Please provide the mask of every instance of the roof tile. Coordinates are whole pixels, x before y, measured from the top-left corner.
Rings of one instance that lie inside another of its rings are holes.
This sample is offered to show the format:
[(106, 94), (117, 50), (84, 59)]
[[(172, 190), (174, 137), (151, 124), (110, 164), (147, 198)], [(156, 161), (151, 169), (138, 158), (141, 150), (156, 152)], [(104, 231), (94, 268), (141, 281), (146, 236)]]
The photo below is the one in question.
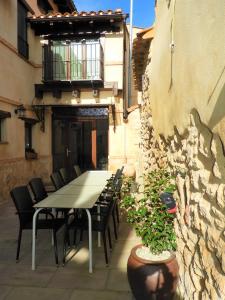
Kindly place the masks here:
[(85, 11), (77, 12), (75, 11), (71, 13), (67, 12), (66, 11), (63, 15), (59, 12), (51, 12), (47, 14), (42, 14), (38, 16), (33, 15), (32, 17), (33, 19), (48, 18), (55, 18), (66, 17), (87, 16), (97, 16), (119, 14), (123, 14), (122, 10), (119, 8), (115, 10), (114, 11), (110, 9), (109, 9), (105, 11), (101, 10), (97, 11)]

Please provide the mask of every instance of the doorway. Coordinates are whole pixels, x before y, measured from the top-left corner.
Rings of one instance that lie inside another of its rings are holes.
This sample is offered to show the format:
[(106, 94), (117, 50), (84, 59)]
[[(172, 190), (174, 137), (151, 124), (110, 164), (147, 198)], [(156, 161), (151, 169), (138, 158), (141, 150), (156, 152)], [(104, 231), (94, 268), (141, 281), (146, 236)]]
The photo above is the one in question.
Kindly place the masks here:
[(108, 168), (108, 130), (109, 129), (108, 116), (100, 115), (90, 116), (91, 111), (93, 114), (93, 109), (85, 109), (86, 117), (83, 111), (81, 116), (81, 112), (80, 109), (74, 108), (61, 109), (53, 108), (52, 131), (52, 143), (53, 165), (53, 170), (56, 171), (63, 167), (69, 170), (72, 176), (74, 165), (79, 165), (83, 171), (96, 169), (103, 170)]

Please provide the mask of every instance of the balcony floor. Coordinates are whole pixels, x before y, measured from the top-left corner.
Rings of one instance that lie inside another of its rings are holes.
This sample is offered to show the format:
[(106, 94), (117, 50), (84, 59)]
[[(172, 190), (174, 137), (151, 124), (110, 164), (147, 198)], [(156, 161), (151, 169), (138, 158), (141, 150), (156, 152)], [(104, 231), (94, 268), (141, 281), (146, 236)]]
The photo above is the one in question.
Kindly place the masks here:
[[(21, 245), (20, 261), (17, 264), (15, 260), (17, 241), (18, 227), (18, 219), (13, 205), (10, 200), (7, 204), (0, 205), (0, 300), (37, 300), (41, 299), (46, 300), (71, 300), (75, 299), (96, 300), (115, 300), (120, 299), (127, 300), (131, 300), (132, 296), (128, 285), (126, 273), (126, 264), (131, 248), (139, 242), (134, 233), (125, 222), (121, 221), (119, 229), (119, 236), (118, 240), (113, 242), (113, 249), (110, 258), (110, 263), (108, 267), (105, 266), (103, 247), (98, 249), (96, 235), (93, 239), (94, 271), (93, 275), (88, 273), (88, 262), (87, 237), (84, 235), (84, 240), (80, 246), (76, 251), (70, 253), (70, 259), (64, 267), (61, 265), (57, 268), (54, 262), (54, 258), (53, 249), (51, 245), (51, 235), (50, 231), (43, 230), (38, 232), (37, 241), (37, 253), (36, 257), (37, 267), (36, 271), (31, 270), (31, 230), (24, 230)], [(62, 231), (58, 235), (60, 262), (62, 258)]]

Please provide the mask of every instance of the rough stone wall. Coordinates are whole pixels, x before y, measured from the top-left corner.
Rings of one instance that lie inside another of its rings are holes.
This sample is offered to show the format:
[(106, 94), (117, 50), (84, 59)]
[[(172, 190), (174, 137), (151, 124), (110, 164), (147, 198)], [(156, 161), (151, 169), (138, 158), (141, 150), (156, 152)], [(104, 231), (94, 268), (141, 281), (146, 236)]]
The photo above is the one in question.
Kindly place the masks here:
[(10, 200), (10, 193), (9, 195), (10, 190), (16, 186), (23, 185), (27, 185), (29, 180), (33, 177), (41, 177), (47, 185), (50, 181), (49, 175), (52, 168), (51, 157), (44, 156), (34, 160), (16, 159), (5, 160), (0, 162), (0, 180), (1, 184), (0, 193), (0, 203), (6, 201)]
[[(164, 165), (177, 172), (177, 193), (176, 197), (178, 208), (175, 224), (178, 246), (177, 253), (180, 269), (179, 299), (190, 300), (220, 300), (225, 299), (225, 178), (224, 127), (224, 67), (215, 87), (216, 74), (212, 75), (215, 70), (215, 66), (223, 66), (222, 57), (224, 62), (224, 47), (219, 46), (220, 41), (223, 40), (224, 34), (215, 42), (211, 43), (207, 35), (207, 25), (211, 27), (213, 36), (220, 32), (219, 25), (224, 19), (221, 14), (221, 8), (225, 6), (223, 1), (214, 2), (210, 1), (170, 1), (157, 1), (157, 9), (155, 31), (155, 36), (149, 54), (148, 61), (143, 83), (143, 104), (141, 118), (141, 142), (143, 162), (143, 174), (150, 170)], [(170, 62), (168, 54), (171, 37), (168, 28), (173, 29), (175, 48)], [(212, 67), (207, 57), (211, 57), (210, 51), (217, 51), (216, 60), (222, 61), (218, 64), (214, 62)], [(172, 77), (172, 85), (168, 91), (168, 83)], [(171, 75), (168, 70), (172, 63), (173, 68)], [(214, 27), (208, 23), (216, 20)], [(207, 93), (214, 84), (213, 92)], [(199, 52), (196, 50), (199, 43)], [(206, 73), (205, 69), (211, 70)], [(203, 49), (207, 49), (204, 54)], [(219, 92), (217, 96), (216, 88)]]
[(144, 163), (144, 174), (151, 169), (165, 165), (174, 170), (178, 171), (177, 181), (178, 191), (177, 195), (178, 211), (175, 224), (178, 246), (177, 253), (180, 269), (180, 275), (179, 294), (182, 299), (211, 299), (209, 300), (225, 299), (225, 183), (225, 158), (223, 145), (219, 136), (211, 132), (201, 121), (197, 111), (193, 110), (190, 116), (190, 122), (189, 126), (181, 136), (176, 129), (174, 135), (166, 139), (162, 137), (156, 137), (152, 125), (152, 119), (148, 93), (149, 85), (149, 73), (146, 73), (144, 84), (144, 97), (145, 103), (142, 110), (142, 125), (141, 130), (142, 144), (142, 148)]

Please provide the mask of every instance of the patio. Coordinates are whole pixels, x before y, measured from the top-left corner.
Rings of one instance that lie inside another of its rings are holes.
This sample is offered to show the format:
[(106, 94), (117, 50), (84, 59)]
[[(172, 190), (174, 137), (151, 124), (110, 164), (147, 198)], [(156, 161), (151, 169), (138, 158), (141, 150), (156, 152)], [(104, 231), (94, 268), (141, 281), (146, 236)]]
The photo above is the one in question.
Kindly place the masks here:
[[(88, 251), (87, 238), (86, 234), (80, 248), (76, 249), (77, 253), (71, 252), (67, 263), (64, 267), (61, 265), (57, 268), (55, 265), (53, 249), (51, 245), (51, 235), (50, 231), (40, 230), (37, 237), (37, 270), (31, 271), (31, 240), (32, 234), (30, 230), (25, 230), (22, 237), (20, 259), (19, 264), (15, 261), (18, 229), (18, 220), (12, 200), (11, 199), (6, 203), (0, 205), (0, 225), (1, 229), (0, 234), (0, 300), (21, 300), (51, 299), (70, 300), (74, 299), (97, 300), (113, 300), (118, 299), (131, 300), (132, 297), (127, 280), (126, 271), (126, 265), (129, 254), (132, 247), (139, 242), (131, 228), (122, 220), (119, 227), (119, 236), (117, 241), (113, 241), (113, 249), (110, 258), (110, 265), (106, 267), (104, 259), (103, 247), (97, 248), (97, 236), (94, 236), (93, 243), (94, 273), (89, 275), (88, 268)], [(59, 246), (60, 263), (62, 260), (62, 229), (57, 235)]]

